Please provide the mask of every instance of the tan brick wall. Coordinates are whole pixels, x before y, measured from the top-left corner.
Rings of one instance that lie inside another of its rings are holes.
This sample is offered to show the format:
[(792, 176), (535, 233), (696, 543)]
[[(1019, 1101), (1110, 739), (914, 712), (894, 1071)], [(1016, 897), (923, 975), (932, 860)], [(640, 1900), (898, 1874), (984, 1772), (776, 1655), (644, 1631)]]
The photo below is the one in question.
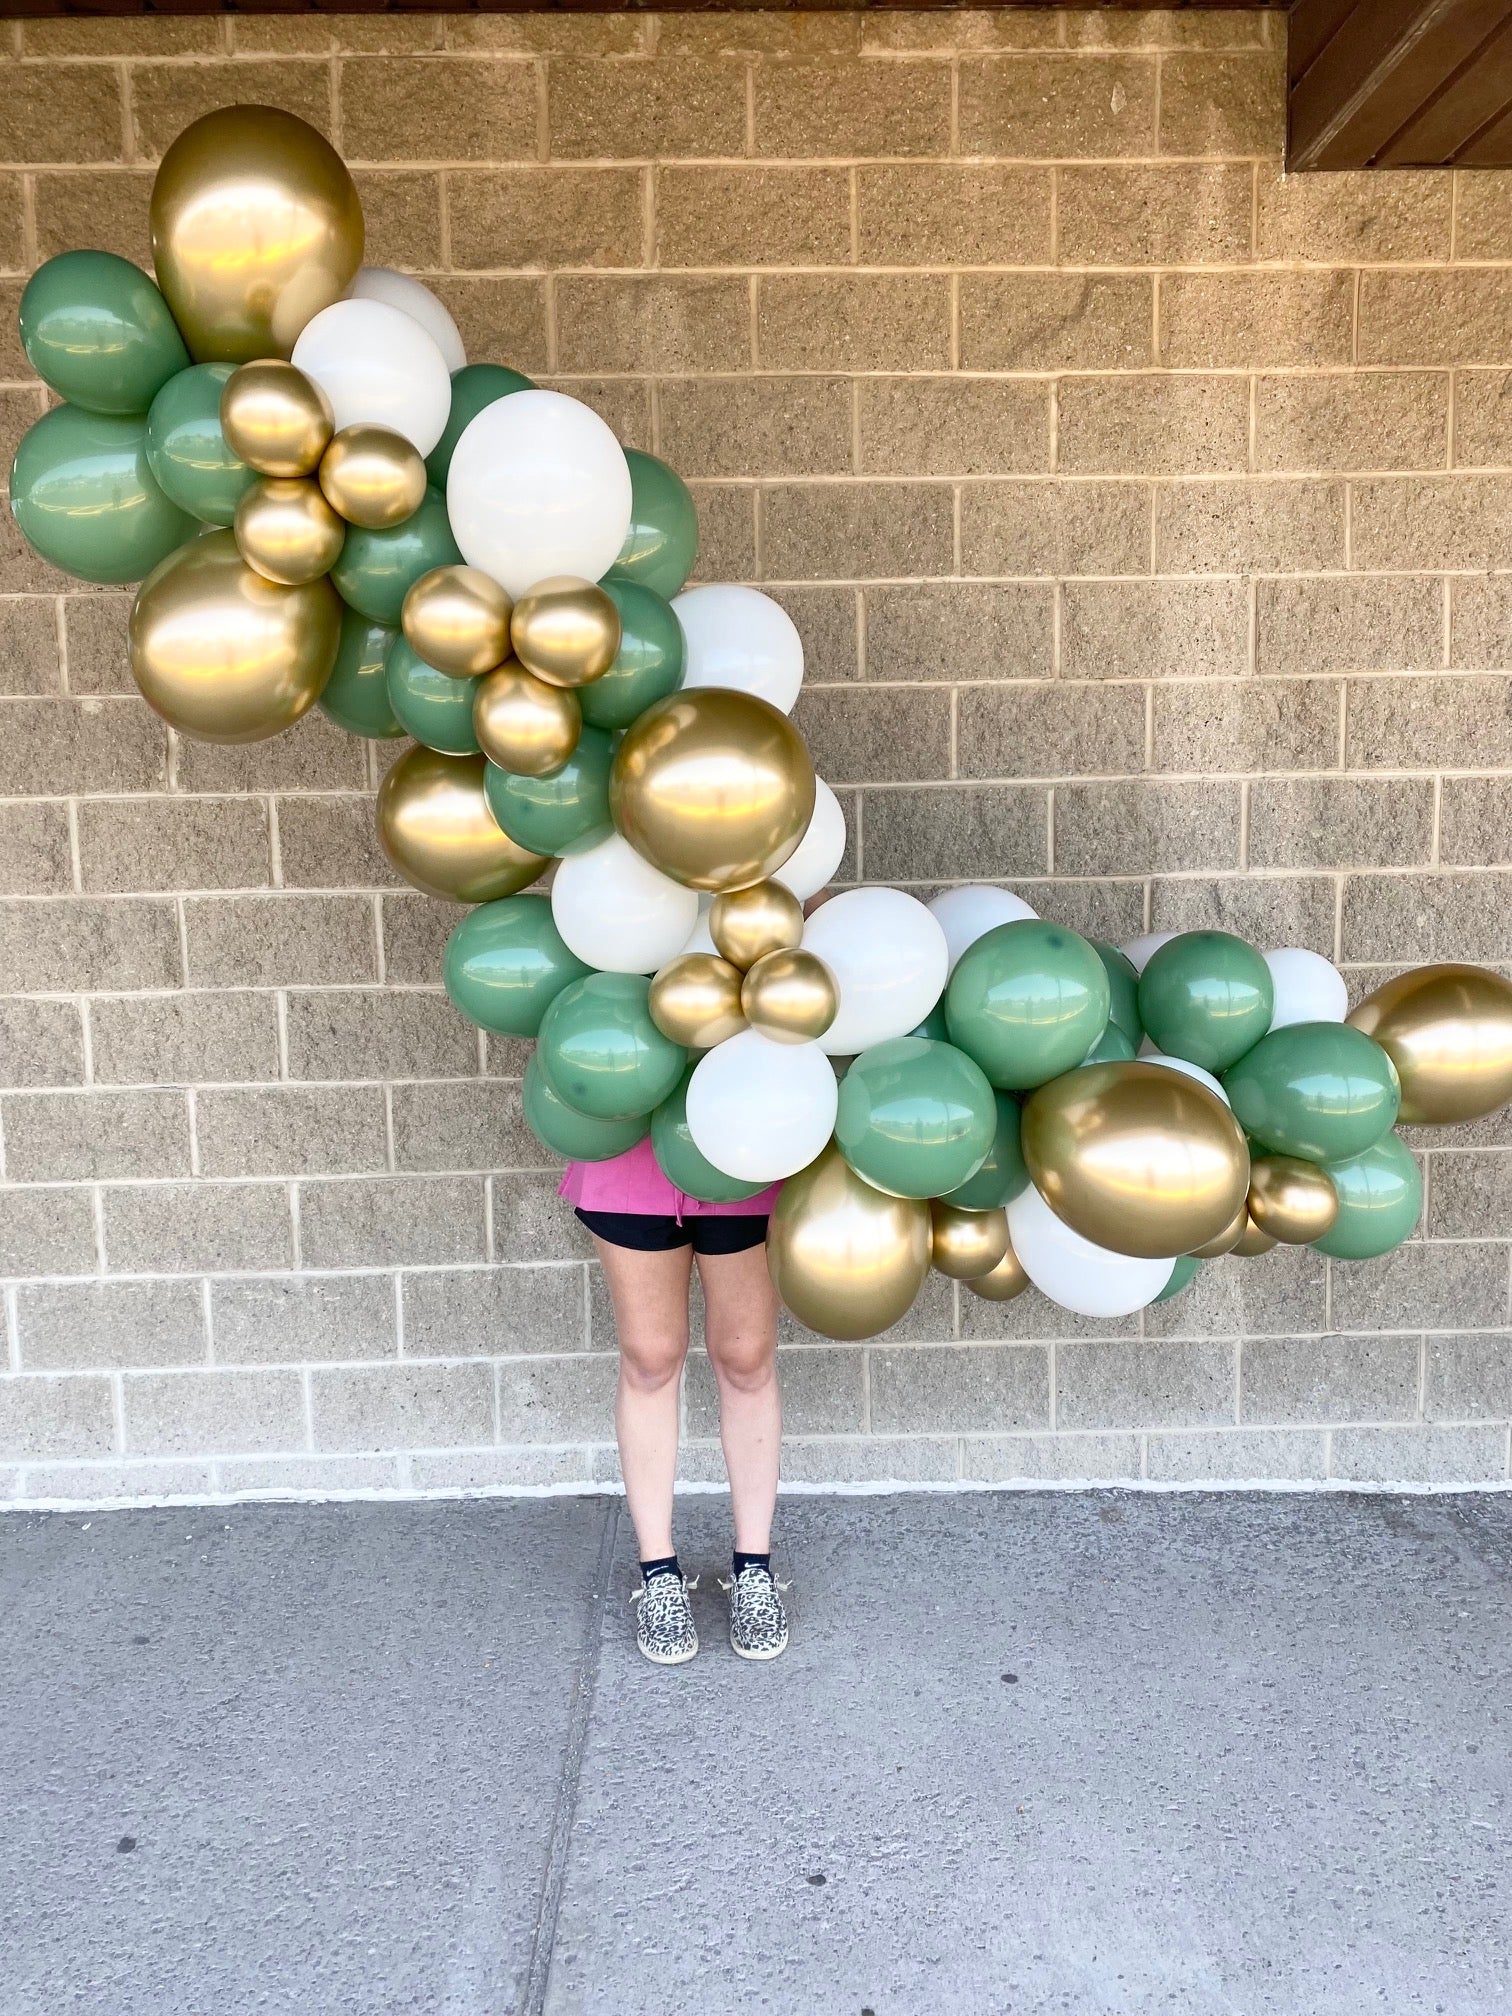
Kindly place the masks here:
[[(284, 103), (328, 129), (359, 169), (375, 259), (417, 269), (453, 304), (472, 347), (570, 388), (693, 479), (703, 514), (705, 575), (762, 581), (794, 611), (810, 648), (803, 726), (853, 814), (852, 874), (926, 887), (951, 878), (1004, 877), (1054, 915), (1106, 935), (1205, 922), (1334, 953), (1360, 990), (1383, 968), (1446, 954), (1512, 962), (1512, 547), (1512, 176), (1280, 176), (1281, 49), (1263, 15), (875, 14), (47, 22), (13, 26), (0, 98), (0, 222), (8, 434), (39, 410), (9, 319), (28, 265), (78, 242), (143, 256), (152, 158), (190, 116), (234, 98)], [(121, 596), (69, 590), (6, 537), (0, 750), (0, 1266), (7, 1270), (0, 1483), (9, 1494), (534, 1481), (608, 1475), (612, 1341), (600, 1287), (519, 1116), (514, 1047), (482, 1043), (438, 988), (446, 912), (392, 883), (371, 843), (372, 752), (319, 721), (252, 751), (176, 745), (128, 688)], [(1503, 1478), (1512, 1405), (1508, 1123), (1497, 1119), (1433, 1145), (1425, 1235), (1388, 1262), (1344, 1268), (1302, 1252), (1210, 1266), (1197, 1290), (1137, 1321), (1092, 1329), (1032, 1298), (993, 1308), (935, 1278), (902, 1331), (865, 1350), (794, 1337), (783, 1354), (794, 1477), (1246, 1476)], [(718, 1474), (711, 1386), (700, 1361), (688, 1378), (689, 1475)]]

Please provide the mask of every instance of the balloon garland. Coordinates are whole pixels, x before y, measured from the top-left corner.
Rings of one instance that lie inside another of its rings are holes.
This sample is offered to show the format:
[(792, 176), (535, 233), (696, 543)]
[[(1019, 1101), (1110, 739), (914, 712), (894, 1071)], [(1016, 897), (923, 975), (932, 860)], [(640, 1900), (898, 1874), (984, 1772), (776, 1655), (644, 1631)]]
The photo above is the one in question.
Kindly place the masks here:
[(737, 1201), (780, 1182), (768, 1243), (773, 1279), (792, 1313), (831, 1338), (873, 1336), (906, 1313), (932, 1265), (986, 1299), (1009, 1300), (1031, 1282), (1070, 1311), (1119, 1317), (1185, 1288), (1204, 1258), (1302, 1243), (1348, 1261), (1382, 1255), (1411, 1234), (1422, 1206), (1419, 1170), (1395, 1126), (1471, 1120), (1512, 1098), (1512, 985), (1470, 965), (1435, 965), (1392, 978), (1350, 1014), (1342, 975), (1306, 948), (1260, 952), (1221, 930), (1151, 935), (1119, 950), (1042, 919), (1008, 890), (954, 887), (927, 904), (895, 888), (855, 887), (803, 915), (841, 864), (845, 819), (789, 717), (803, 677), (803, 644), (783, 609), (748, 586), (685, 587), (698, 548), (694, 501), (671, 468), (621, 444), (592, 410), (499, 364), (471, 364), (441, 301), (412, 277), (363, 265), (363, 217), (350, 173), (323, 137), (287, 113), (241, 105), (200, 118), (167, 149), (151, 197), (154, 282), (113, 254), (75, 250), (40, 267), (20, 302), (21, 336), (33, 368), (62, 401), (22, 439), (11, 477), (12, 510), (25, 537), (48, 561), (91, 582), (141, 581), (130, 621), (130, 668), (146, 700), (180, 735), (227, 743), (278, 735), (317, 704), (344, 729), (372, 739), (414, 738), (377, 793), (378, 832), (390, 863), (416, 889), (469, 906), (444, 951), (446, 992), (482, 1028), (537, 1041), (522, 1082), (524, 1115), (546, 1149), (568, 1158), (607, 1159), (644, 1143), (674, 1187), (704, 1201)]

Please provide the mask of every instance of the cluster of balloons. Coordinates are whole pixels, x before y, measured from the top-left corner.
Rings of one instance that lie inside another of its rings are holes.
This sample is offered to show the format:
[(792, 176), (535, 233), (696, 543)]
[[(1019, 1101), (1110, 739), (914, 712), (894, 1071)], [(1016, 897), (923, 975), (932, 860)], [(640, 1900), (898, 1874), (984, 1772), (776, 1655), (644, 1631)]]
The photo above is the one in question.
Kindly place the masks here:
[(686, 587), (698, 546), (693, 500), (672, 469), (621, 444), (590, 409), (495, 363), (470, 364), (444, 304), (411, 277), (363, 265), (363, 218), (350, 174), (323, 138), (288, 114), (242, 105), (201, 118), (167, 150), (151, 196), (155, 284), (125, 260), (81, 250), (44, 264), (24, 291), (20, 329), (32, 366), (62, 400), (21, 442), (10, 491), (20, 529), (47, 559), (93, 582), (141, 581), (129, 628), (132, 672), (149, 703), (186, 737), (241, 743), (280, 733), (316, 704), (352, 733), (414, 743), (387, 771), (376, 810), (387, 858), (414, 887), (469, 907), (445, 948), (445, 984), (458, 1009), (488, 1030), (537, 1041), (522, 1086), (528, 1122), (554, 1153), (603, 1160), (646, 1140), (669, 1181), (691, 1198), (734, 1202), (780, 1182), (768, 1248), (775, 1282), (796, 1316), (833, 1337), (871, 1336), (903, 1316), (932, 1265), (993, 1300), (1035, 1284), (1070, 1310), (1112, 1317), (1178, 1291), (1207, 1256), (1302, 1242), (1344, 1259), (1381, 1254), (1410, 1233), (1421, 1206), (1420, 1177), (1395, 1123), (1463, 1120), (1512, 1097), (1512, 986), (1475, 967), (1432, 967), (1391, 982), (1349, 1016), (1343, 978), (1300, 947), (1262, 954), (1226, 932), (1164, 933), (1118, 950), (1044, 920), (1006, 889), (955, 887), (927, 904), (895, 888), (857, 887), (814, 907), (844, 856), (845, 818), (789, 718), (803, 679), (803, 644), (782, 608), (747, 586)]

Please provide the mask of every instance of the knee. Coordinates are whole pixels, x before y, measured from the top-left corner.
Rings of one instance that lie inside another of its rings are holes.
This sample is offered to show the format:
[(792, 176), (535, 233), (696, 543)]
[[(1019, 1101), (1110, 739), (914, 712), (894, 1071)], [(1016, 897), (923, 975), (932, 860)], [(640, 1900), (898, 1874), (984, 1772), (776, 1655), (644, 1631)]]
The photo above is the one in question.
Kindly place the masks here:
[(683, 1337), (670, 1339), (620, 1339), (620, 1375), (622, 1382), (637, 1392), (654, 1393), (679, 1380), (687, 1350), (687, 1339)]
[(775, 1337), (764, 1330), (738, 1332), (728, 1337), (709, 1340), (709, 1354), (719, 1386), (729, 1391), (745, 1394), (760, 1392), (775, 1380)]

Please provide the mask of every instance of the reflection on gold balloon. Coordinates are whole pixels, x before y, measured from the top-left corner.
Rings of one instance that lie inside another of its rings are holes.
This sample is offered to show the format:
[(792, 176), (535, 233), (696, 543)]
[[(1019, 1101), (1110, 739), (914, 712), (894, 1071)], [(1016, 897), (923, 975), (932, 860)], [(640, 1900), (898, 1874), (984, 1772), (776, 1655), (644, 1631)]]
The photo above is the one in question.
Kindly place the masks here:
[(346, 527), (327, 502), (318, 485), (307, 479), (285, 479), (262, 477), (246, 491), (235, 508), (235, 538), (244, 559), (268, 580), (287, 586), (301, 585), (327, 574), (341, 554)]
[(932, 1228), (932, 1258), (936, 1270), (955, 1279), (972, 1280), (992, 1272), (1009, 1252), (1009, 1233), (1004, 1210), (969, 1211), (937, 1201), (930, 1205)]
[(780, 882), (764, 881), (716, 896), (710, 910), (708, 924), (711, 937), (721, 954), (741, 970), (748, 969), (770, 952), (797, 947), (802, 939), (803, 911), (798, 898)]
[(654, 1024), (670, 1040), (691, 1049), (710, 1049), (747, 1027), (741, 1008), (741, 976), (735, 968), (714, 954), (692, 953), (675, 958), (655, 975), (650, 984), (649, 1009)]
[(480, 570), (460, 564), (435, 568), (415, 582), (405, 596), (402, 613), (403, 631), (414, 652), (437, 670), (455, 677), (476, 677), (501, 664), (509, 655), (511, 601), (501, 586)]
[(337, 432), (326, 449), (319, 466), (319, 483), (328, 501), (345, 521), (368, 529), (384, 529), (401, 523), (418, 509), (427, 488), (424, 462), (411, 442), (386, 427), (356, 423)]
[(621, 619), (616, 603), (602, 587), (574, 576), (557, 576), (534, 585), (516, 603), (510, 624), (514, 653), (528, 669), (550, 684), (568, 688), (588, 684), (609, 670), (621, 646)]
[(884, 1195), (855, 1174), (831, 1144), (816, 1160), (784, 1183), (769, 1222), (767, 1250), (770, 1271), (779, 1296), (795, 1317), (823, 1336), (848, 1340), (872, 1337), (899, 1320), (909, 1309), (929, 1270), (932, 1240), (928, 1204)]
[(1183, 1075), (1144, 1062), (1116, 1061), (1076, 1069), (1038, 1088), (1024, 1105), (1020, 1130), (1024, 1158), (1035, 1185), (1062, 1221), (1098, 1246), (1137, 1258), (1175, 1257), (1219, 1234), (1243, 1204), (1250, 1176), (1246, 1141), (1227, 1105), (1205, 1086)]
[(1029, 1286), (1028, 1277), (1011, 1245), (998, 1262), (987, 1274), (968, 1278), (965, 1284), (970, 1291), (985, 1300), (1004, 1302), (1014, 1299)]
[(581, 734), (581, 709), (575, 694), (536, 679), (515, 660), (509, 660), (484, 676), (476, 692), (473, 714), (474, 732), (485, 755), (501, 768), (517, 775), (541, 777), (561, 768), (573, 754)]
[(756, 962), (745, 976), (740, 997), (743, 1012), (750, 1026), (779, 1043), (799, 1043), (818, 1040), (830, 1027), (838, 1010), (838, 992), (832, 972), (817, 956), (799, 948), (774, 950)]
[(1191, 1249), (1191, 1258), (1206, 1259), (1220, 1257), (1231, 1252), (1245, 1233), (1250, 1223), (1247, 1206), (1242, 1203), (1234, 1218), (1216, 1235)]
[(468, 904), (489, 902), (525, 889), (538, 876), (547, 861), (519, 847), (500, 830), (489, 811), (484, 790), (485, 763), (482, 755), (453, 756), (418, 745), (388, 771), (378, 793), (377, 814), (380, 843), (390, 863), (407, 882), (433, 896)]
[(1449, 1124), (1490, 1115), (1512, 1099), (1512, 982), (1484, 969), (1460, 964), (1435, 964), (1395, 977), (1374, 992), (1350, 1014), (1347, 1021), (1385, 1048), (1401, 1080), (1401, 1122), (1413, 1124)]
[(1263, 1231), (1247, 1215), (1245, 1229), (1238, 1241), (1229, 1250), (1238, 1258), (1258, 1257), (1272, 1250), (1278, 1241)]
[(677, 692), (647, 708), (627, 731), (614, 760), (610, 800), (616, 826), (646, 861), (685, 886), (719, 892), (766, 879), (794, 851), (812, 816), (815, 796), (814, 773), (803, 739), (786, 716), (756, 696), (728, 689), (703, 688)]
[(355, 184), (336, 151), (314, 128), (287, 112), (256, 105), (235, 105), (211, 112), (184, 129), (167, 149), (154, 181), (150, 210), (153, 262), (160, 287), (195, 360), (241, 361), (289, 354), (304, 325), (319, 311), (343, 298), (363, 261), (364, 226)]
[(181, 547), (148, 576), (137, 595), (130, 619), (129, 649), (132, 674), (148, 703), (179, 732), (192, 739), (228, 743), (253, 742), (278, 734), (298, 720), (319, 697), (334, 666), (340, 636), (341, 602), (325, 579), (294, 588), (275, 585), (245, 563), (229, 530), (210, 533)]
[(332, 436), (334, 423), (331, 405), (323, 389), (291, 363), (276, 359), (264, 359), (242, 365), (227, 381), (222, 392), (220, 411), (222, 431), (231, 450), (252, 469), (272, 477), (293, 478), (314, 474)]
[(1248, 1199), (1248, 1217), (1261, 1233), (1280, 1243), (1307, 1245), (1328, 1231), (1338, 1214), (1339, 1199), (1329, 1174), (1316, 1164), (1283, 1155), (1265, 1155), (1252, 1162)]

